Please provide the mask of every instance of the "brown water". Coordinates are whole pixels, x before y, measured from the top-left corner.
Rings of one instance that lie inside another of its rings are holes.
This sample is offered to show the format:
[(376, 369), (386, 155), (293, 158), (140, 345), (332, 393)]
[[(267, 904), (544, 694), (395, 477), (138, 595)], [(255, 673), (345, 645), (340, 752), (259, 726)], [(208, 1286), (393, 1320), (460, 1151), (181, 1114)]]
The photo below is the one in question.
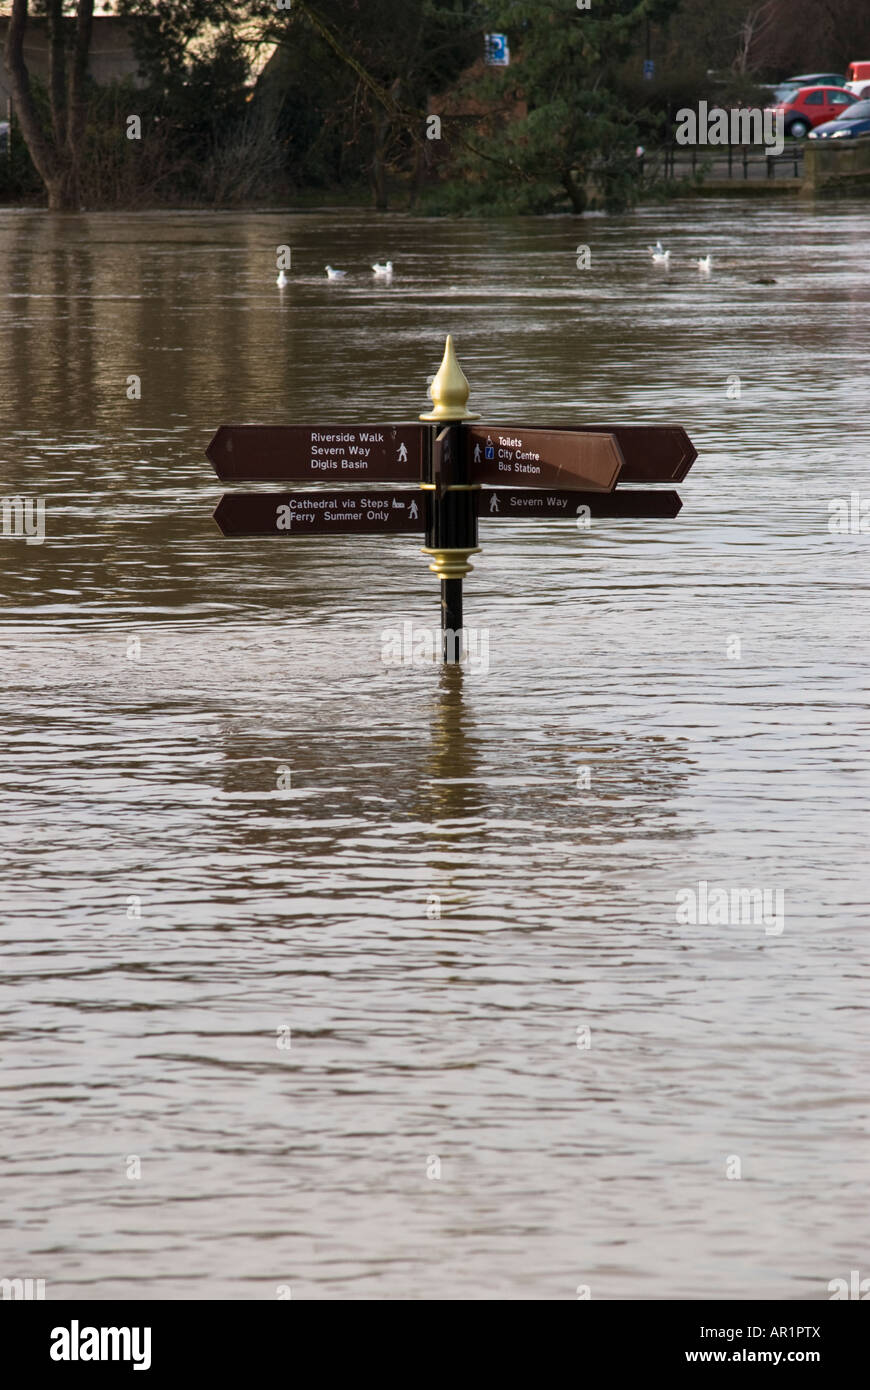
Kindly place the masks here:
[[(592, 1298), (828, 1298), (828, 1280), (870, 1270), (867, 1240), (868, 533), (830, 531), (832, 499), (868, 498), (868, 206), (721, 201), (605, 218), (476, 223), (355, 214), (0, 215), (2, 493), (46, 500), (44, 544), (1, 535), (4, 742), (0, 1099), (3, 1141), (0, 1277), (45, 1278), (50, 1297), (147, 1298), (393, 1298)], [(227, 542), (210, 519), (220, 489), (202, 452), (218, 423), (416, 419), (449, 330), (486, 419), (681, 422), (700, 451), (676, 521), (482, 523), (482, 552), (466, 585), (466, 622), (489, 639), (488, 670), (383, 664), (384, 630), (437, 623), (438, 589), (413, 537)], [(678, 894), (714, 888), (782, 893), (782, 918), (678, 921)], [(659, 236), (673, 248), (673, 269), (655, 272), (644, 251)], [(290, 288), (275, 289), (275, 247), (293, 248)], [(393, 256), (393, 283), (374, 284), (368, 264)], [(711, 251), (715, 272), (704, 281), (687, 258)], [(342, 284), (326, 283), (325, 260), (352, 272)], [(577, 243), (591, 246), (592, 268), (576, 268)]]

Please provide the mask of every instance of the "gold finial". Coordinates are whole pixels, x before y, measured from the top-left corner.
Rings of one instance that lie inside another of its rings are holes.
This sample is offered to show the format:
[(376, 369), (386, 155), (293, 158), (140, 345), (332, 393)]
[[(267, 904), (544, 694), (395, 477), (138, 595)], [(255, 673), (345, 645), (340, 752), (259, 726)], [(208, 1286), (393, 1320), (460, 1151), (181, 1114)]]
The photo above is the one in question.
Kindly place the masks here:
[(477, 415), (470, 412), (466, 409), (470, 391), (469, 384), (458, 362), (453, 345), (452, 335), (448, 335), (441, 366), (431, 385), (431, 396), (434, 404), (432, 411), (418, 417), (424, 421), (442, 421), (447, 422), (477, 419)]

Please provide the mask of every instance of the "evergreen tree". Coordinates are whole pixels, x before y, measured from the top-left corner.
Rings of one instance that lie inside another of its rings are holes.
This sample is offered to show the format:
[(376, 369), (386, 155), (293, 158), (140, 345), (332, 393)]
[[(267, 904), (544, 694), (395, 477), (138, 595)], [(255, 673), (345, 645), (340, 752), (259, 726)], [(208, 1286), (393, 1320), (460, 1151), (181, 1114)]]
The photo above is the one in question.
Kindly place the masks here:
[(474, 95), (486, 108), (473, 134), (459, 137), (455, 145), (455, 166), (467, 179), (466, 200), (500, 211), (547, 211), (567, 197), (573, 211), (583, 212), (593, 195), (610, 208), (624, 205), (631, 199), (635, 176), (637, 131), (614, 78), (617, 68), (633, 51), (642, 65), (647, 24), (662, 21), (677, 8), (681, 0), (588, 0), (585, 8), (576, 0), (491, 0), (485, 15), (488, 32), (507, 33), (511, 51), (511, 66), (475, 76)]

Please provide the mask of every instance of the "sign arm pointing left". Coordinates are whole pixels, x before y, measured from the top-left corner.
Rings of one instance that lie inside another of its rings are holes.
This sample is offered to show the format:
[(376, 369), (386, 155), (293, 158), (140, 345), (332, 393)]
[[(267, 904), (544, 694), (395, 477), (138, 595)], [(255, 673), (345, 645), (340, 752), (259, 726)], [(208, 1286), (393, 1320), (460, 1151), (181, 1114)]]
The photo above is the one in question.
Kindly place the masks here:
[(340, 535), (374, 533), (419, 533), (425, 530), (425, 495), (421, 489), (384, 492), (369, 491), (364, 493), (350, 489), (340, 492), (301, 491), (278, 493), (228, 493), (221, 497), (213, 517), (225, 537), (246, 537)]

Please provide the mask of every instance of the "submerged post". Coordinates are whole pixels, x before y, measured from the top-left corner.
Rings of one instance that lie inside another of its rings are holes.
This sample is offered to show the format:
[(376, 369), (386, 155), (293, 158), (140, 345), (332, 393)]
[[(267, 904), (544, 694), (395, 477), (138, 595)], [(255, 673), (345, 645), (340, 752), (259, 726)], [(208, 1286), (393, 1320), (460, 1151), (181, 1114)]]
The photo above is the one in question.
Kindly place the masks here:
[(441, 580), (441, 619), (443, 660), (448, 663), (457, 662), (461, 659), (461, 636), (463, 624), (463, 597), (462, 578)]
[(462, 580), (472, 569), (468, 556), (478, 552), (476, 492), (480, 486), (469, 482), (463, 422), (479, 418), (467, 409), (470, 387), (454, 353), (452, 336), (448, 335), (443, 360), (431, 388), (433, 410), (418, 418), (442, 427), (435, 432), (429, 456), (429, 479), (421, 485), (431, 493), (423, 553), (433, 557), (429, 567), (441, 581), (442, 658), (445, 663), (459, 663), (462, 655)]

